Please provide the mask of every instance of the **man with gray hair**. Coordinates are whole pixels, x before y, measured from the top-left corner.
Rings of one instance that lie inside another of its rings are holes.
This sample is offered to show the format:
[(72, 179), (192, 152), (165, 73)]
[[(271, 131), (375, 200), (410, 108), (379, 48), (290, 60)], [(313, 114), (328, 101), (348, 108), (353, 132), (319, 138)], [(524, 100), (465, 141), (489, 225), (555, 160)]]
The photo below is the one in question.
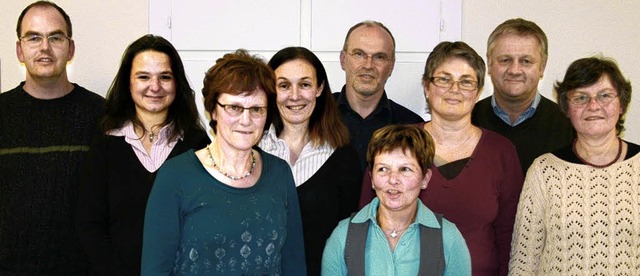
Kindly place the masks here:
[(342, 88), (341, 92), (334, 93), (342, 118), (350, 133), (351, 143), (358, 153), (363, 172), (366, 166), (366, 151), (368, 143), (374, 131), (381, 127), (392, 124), (409, 124), (423, 122), (422, 117), (389, 99), (385, 90), (385, 85), (394, 68), (395, 62), (395, 40), (389, 29), (380, 22), (372, 21), (363, 21), (350, 28), (346, 36), (343, 48), (340, 54), (340, 63), (346, 77), (346, 83)]
[(520, 160), (523, 172), (526, 173), (533, 160), (542, 154), (567, 145), (573, 140), (574, 132), (571, 124), (567, 117), (561, 113), (556, 103), (542, 96), (538, 90), (538, 85), (543, 76), (548, 56), (548, 44), (546, 35), (536, 23), (519, 18), (507, 20), (496, 27), (489, 37), (487, 45), (487, 58), (488, 70), (494, 89), (493, 95), (480, 101), (475, 105), (472, 115), (472, 122), (476, 125), (502, 134), (515, 144)]

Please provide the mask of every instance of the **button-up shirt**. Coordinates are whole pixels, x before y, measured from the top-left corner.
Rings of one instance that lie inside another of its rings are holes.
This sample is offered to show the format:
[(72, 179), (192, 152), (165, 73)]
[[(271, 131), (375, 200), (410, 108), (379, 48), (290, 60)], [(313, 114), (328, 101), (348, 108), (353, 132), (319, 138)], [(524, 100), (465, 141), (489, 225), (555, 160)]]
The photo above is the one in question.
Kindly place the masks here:
[(315, 147), (311, 141), (310, 141), (304, 146), (298, 158), (294, 164), (291, 164), (290, 160), (291, 152), (288, 146), (284, 140), (277, 137), (275, 128), (272, 124), (267, 132), (265, 132), (262, 139), (259, 144), (259, 147), (265, 151), (286, 161), (291, 168), (293, 174), (296, 187), (301, 185), (314, 175), (333, 153), (336, 150), (326, 142), (321, 145)]
[(535, 113), (537, 107), (541, 99), (541, 95), (536, 91), (536, 95), (530, 107), (524, 112), (512, 123), (511, 122), (509, 116), (502, 108), (498, 106), (494, 96), (491, 96), (491, 103), (494, 113), (502, 120), (506, 123), (511, 126), (515, 126), (519, 124), (532, 117)]
[(183, 138), (181, 136), (171, 141), (168, 140), (170, 131), (172, 128), (172, 124), (164, 126), (158, 133), (155, 140), (152, 145), (150, 154), (146, 152), (141, 140), (135, 132), (132, 122), (127, 122), (122, 128), (113, 130), (108, 133), (108, 135), (115, 136), (124, 136), (126, 142), (131, 145), (137, 157), (148, 172), (156, 172), (168, 157), (178, 140)]
[[(441, 227), (434, 213), (427, 208), (419, 199), (417, 212), (415, 220), (401, 236), (393, 252), (390, 247), (384, 232), (377, 222), (377, 213), (380, 202), (378, 198), (374, 198), (371, 203), (366, 206), (353, 217), (353, 222), (360, 223), (370, 220), (365, 249), (365, 275), (386, 275), (390, 276), (417, 275), (419, 270), (420, 263), (420, 225), (436, 228), (442, 228), (445, 263), (444, 275), (458, 276), (471, 275), (471, 258), (465, 240), (454, 224), (443, 218)], [(346, 238), (349, 222), (349, 218), (341, 221), (327, 241), (322, 260), (322, 275), (347, 275), (347, 269), (344, 257)], [(359, 258), (362, 256), (349, 256), (355, 258)]]
[(356, 150), (360, 159), (361, 167), (363, 172), (366, 166), (366, 152), (369, 141), (374, 131), (387, 125), (396, 124), (412, 124), (424, 122), (423, 118), (417, 114), (387, 98), (386, 90), (383, 94), (378, 104), (372, 113), (363, 119), (349, 104), (346, 97), (345, 87), (343, 86), (342, 91), (333, 94), (341, 114), (343, 122), (348, 129), (350, 134), (350, 142)]

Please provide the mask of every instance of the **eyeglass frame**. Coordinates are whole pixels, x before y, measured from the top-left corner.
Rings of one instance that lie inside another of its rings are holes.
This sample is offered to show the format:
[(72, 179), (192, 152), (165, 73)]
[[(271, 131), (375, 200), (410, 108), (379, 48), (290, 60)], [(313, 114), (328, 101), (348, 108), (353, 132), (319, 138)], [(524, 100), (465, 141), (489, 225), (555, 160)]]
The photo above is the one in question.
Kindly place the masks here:
[[(617, 98), (619, 97), (618, 93), (608, 91), (598, 93), (594, 96), (589, 95), (585, 93), (577, 92), (570, 96), (567, 94), (566, 98), (568, 103), (572, 105), (577, 106), (583, 107), (588, 105), (594, 98), (598, 104), (602, 106), (607, 106), (611, 103)], [(576, 102), (577, 97), (582, 97), (586, 97), (585, 102)]]
[[(70, 42), (72, 39), (63, 33), (61, 32), (57, 32), (48, 34), (32, 33), (28, 33), (21, 37), (19, 37), (19, 41), (23, 42), (28, 46), (34, 48), (41, 46), (45, 38), (49, 44), (55, 47), (63, 46), (65, 39)], [(52, 42), (51, 38), (55, 38), (60, 37), (60, 42)], [(33, 39), (36, 38), (40, 41), (36, 41), (24, 40), (27, 39)]]
[[(346, 52), (346, 54), (350, 56), (355, 62), (360, 64), (364, 63), (370, 59), (371, 59), (373, 64), (380, 66), (382, 66), (388, 64), (392, 59), (393, 61), (393, 57), (389, 57), (386, 53), (377, 53), (369, 54), (361, 50), (356, 49), (351, 52)], [(375, 58), (378, 57), (378, 59)]]
[[(234, 117), (238, 117), (242, 115), (246, 109), (247, 110), (248, 110), (251, 117), (255, 119), (264, 118), (267, 114), (267, 106), (257, 106), (245, 107), (233, 104), (223, 104), (217, 101), (216, 100), (216, 104), (223, 108), (224, 111), (229, 115)], [(233, 113), (237, 111), (228, 111), (233, 109), (234, 108), (242, 109), (239, 113), (235, 114)], [(251, 111), (256, 109), (259, 111), (255, 111), (253, 112)], [(254, 113), (257, 112), (259, 113)]]
[[(472, 92), (477, 90), (478, 88), (478, 81), (469, 79), (461, 79), (456, 81), (451, 78), (440, 76), (433, 76), (429, 78), (430, 83), (431, 83), (437, 87), (449, 89), (451, 89), (455, 83), (461, 91)], [(460, 85), (460, 82), (465, 82), (463, 81), (467, 81), (470, 83), (474, 85), (474, 87), (470, 89), (464, 88)], [(439, 80), (445, 79), (449, 81), (447, 82), (448, 86), (440, 86), (444, 83), (442, 83), (437, 84), (436, 79), (441, 79)]]

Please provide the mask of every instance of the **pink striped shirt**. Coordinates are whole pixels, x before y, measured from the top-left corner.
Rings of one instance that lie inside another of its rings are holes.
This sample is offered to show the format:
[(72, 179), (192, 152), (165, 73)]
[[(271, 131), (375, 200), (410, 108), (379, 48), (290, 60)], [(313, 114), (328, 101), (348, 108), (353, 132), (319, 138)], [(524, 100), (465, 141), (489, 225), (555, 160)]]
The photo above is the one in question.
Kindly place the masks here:
[(172, 141), (168, 141), (168, 136), (172, 128), (172, 124), (164, 126), (158, 133), (152, 145), (150, 154), (147, 153), (143, 146), (142, 141), (136, 134), (132, 123), (128, 121), (122, 128), (109, 131), (107, 134), (111, 136), (124, 136), (126, 142), (131, 145), (132, 148), (138, 159), (147, 171), (152, 172), (156, 172), (168, 157), (178, 140), (184, 138), (180, 136)]

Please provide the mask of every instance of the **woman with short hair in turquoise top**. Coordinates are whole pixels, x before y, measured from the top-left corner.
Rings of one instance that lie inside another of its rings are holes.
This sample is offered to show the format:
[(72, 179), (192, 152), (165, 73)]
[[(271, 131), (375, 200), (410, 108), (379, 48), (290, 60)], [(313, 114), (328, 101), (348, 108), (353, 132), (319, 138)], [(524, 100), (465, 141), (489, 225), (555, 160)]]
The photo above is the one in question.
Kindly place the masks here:
[[(471, 259), (464, 239), (454, 224), (429, 210), (418, 198), (419, 193), (426, 188), (431, 177), (430, 168), (432, 164), (435, 150), (432, 138), (424, 129), (416, 126), (391, 125), (382, 128), (374, 132), (367, 151), (367, 163), (371, 173), (372, 185), (377, 197), (351, 218), (341, 221), (327, 241), (323, 255), (321, 275), (421, 275), (428, 273), (447, 275), (471, 275)], [(432, 241), (440, 241), (441, 247), (436, 247), (436, 251), (424, 250), (428, 247), (434, 248)], [(353, 229), (359, 224), (369, 225), (360, 233)], [(356, 242), (358, 236), (362, 237), (363, 245)]]

